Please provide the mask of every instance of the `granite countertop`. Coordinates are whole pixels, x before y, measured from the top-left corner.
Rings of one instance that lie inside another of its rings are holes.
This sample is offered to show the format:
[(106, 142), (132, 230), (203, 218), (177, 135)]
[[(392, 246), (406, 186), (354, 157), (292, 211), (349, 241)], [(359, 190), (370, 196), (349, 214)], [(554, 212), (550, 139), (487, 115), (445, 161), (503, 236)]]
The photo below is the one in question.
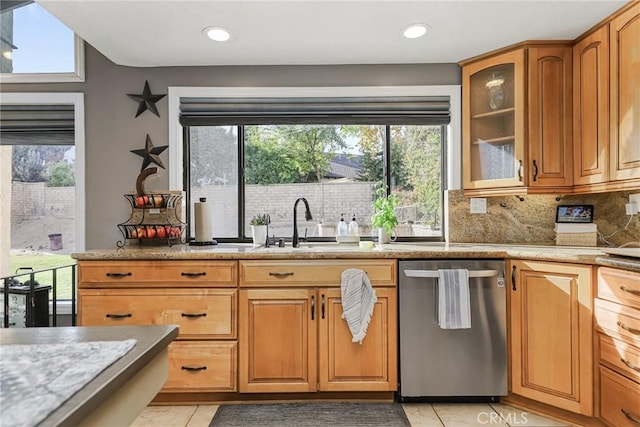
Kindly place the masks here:
[[(153, 326), (77, 327), (0, 329), (0, 352), (3, 346), (26, 345), (38, 345), (44, 347), (56, 344), (73, 344), (104, 341), (118, 341), (125, 342), (135, 339), (135, 345), (128, 351), (103, 370), (55, 409), (42, 421), (42, 425), (71, 426), (77, 425), (114, 394), (162, 351), (177, 337), (178, 329), (174, 324)], [(38, 390), (32, 390), (24, 398), (30, 400), (34, 405), (38, 405)], [(68, 365), (58, 365), (62, 369), (71, 369)], [(52, 354), (51, 360), (57, 360)]]
[(201, 247), (185, 245), (163, 246), (143, 246), (133, 245), (120, 248), (94, 250), (72, 254), (73, 258), (80, 260), (188, 260), (289, 259), (393, 259), (446, 258), (513, 258), (591, 264), (596, 264), (596, 259), (605, 258), (604, 252), (596, 247), (570, 247), (550, 245), (481, 244), (418, 242), (405, 243), (399, 242), (383, 245), (382, 249), (361, 249), (356, 245), (325, 242), (303, 244), (302, 248), (283, 247), (253, 248), (251, 244), (222, 243), (216, 246)]

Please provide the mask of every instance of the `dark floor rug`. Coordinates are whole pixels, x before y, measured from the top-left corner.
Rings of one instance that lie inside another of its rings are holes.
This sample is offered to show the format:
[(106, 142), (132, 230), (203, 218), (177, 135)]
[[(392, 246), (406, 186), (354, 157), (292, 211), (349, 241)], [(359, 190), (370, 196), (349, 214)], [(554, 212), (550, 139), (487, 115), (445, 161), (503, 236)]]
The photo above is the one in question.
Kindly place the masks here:
[(250, 427), (254, 426), (265, 427), (287, 426), (304, 427), (328, 426), (353, 427), (364, 426), (411, 427), (401, 404), (387, 403), (293, 403), (291, 404), (249, 404), (223, 405), (219, 407), (208, 427)]

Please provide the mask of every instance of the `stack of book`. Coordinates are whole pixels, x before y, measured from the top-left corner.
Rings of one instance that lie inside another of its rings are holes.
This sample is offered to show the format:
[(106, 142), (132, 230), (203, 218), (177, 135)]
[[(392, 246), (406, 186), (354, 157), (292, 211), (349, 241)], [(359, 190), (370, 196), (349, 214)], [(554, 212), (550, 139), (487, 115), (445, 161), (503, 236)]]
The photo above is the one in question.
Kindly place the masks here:
[(597, 225), (594, 223), (555, 223), (556, 241), (556, 245), (575, 246), (597, 246)]

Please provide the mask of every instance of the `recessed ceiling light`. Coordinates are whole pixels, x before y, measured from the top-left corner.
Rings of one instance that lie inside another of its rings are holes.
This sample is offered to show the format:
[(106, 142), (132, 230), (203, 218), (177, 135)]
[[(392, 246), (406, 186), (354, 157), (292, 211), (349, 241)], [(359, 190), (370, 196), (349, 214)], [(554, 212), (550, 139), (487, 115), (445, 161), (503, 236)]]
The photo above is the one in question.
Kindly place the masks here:
[(223, 28), (219, 27), (208, 27), (203, 30), (203, 34), (204, 34), (211, 39), (215, 41), (224, 42), (222, 41), (227, 41), (232, 37), (229, 31)]
[(403, 29), (402, 34), (405, 38), (413, 39), (421, 37), (426, 34), (430, 27), (425, 24), (413, 24)]

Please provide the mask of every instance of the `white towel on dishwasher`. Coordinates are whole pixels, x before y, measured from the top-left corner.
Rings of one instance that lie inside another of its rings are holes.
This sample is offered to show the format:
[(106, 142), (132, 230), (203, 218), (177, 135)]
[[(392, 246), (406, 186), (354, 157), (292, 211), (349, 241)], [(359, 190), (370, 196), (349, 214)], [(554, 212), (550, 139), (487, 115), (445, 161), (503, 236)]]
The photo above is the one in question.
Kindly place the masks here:
[(377, 300), (376, 294), (365, 271), (358, 269), (347, 269), (342, 272), (341, 279), (341, 299), (343, 310), (342, 318), (346, 320), (352, 336), (352, 342), (362, 343), (372, 316)]
[(470, 297), (469, 288), (469, 274), (467, 269), (438, 269), (438, 324), (441, 329), (465, 329), (471, 327)]

